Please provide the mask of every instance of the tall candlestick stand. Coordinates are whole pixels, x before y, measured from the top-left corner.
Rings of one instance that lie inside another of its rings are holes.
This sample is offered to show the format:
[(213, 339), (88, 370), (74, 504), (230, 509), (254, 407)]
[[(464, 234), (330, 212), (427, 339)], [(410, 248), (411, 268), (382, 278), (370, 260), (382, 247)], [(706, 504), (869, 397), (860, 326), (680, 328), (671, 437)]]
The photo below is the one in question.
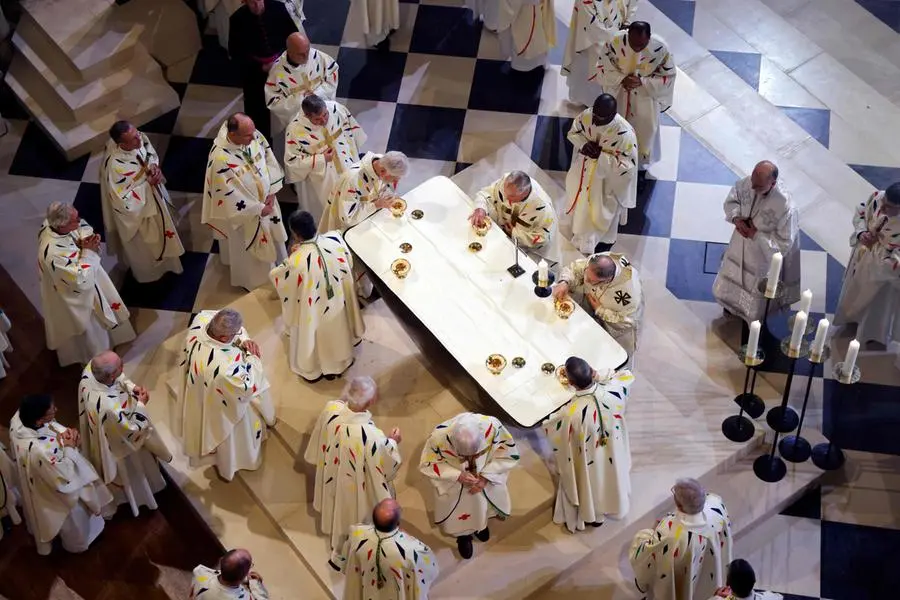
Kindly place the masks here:
[(535, 285), (534, 292), (537, 296), (543, 298), (548, 297), (551, 293), (551, 287), (555, 281), (555, 276), (552, 272), (548, 271), (547, 287), (541, 287), (539, 282), (538, 271), (536, 270), (532, 276), (532, 280)]
[(762, 322), (763, 326), (767, 329), (767, 319), (772, 299), (777, 299), (783, 297), (784, 293), (784, 286), (781, 281), (777, 282), (773, 291), (770, 295), (768, 288), (768, 278), (763, 278), (759, 283), (757, 289), (766, 299)]
[[(756, 431), (753, 423), (743, 415), (745, 411), (752, 416), (750, 406), (754, 407), (756, 414), (755, 418), (761, 415), (764, 411), (764, 403), (753, 391), (755, 384), (757, 372), (756, 368), (764, 362), (765, 355), (762, 349), (757, 349), (755, 356), (748, 356), (747, 351), (747, 345), (743, 345), (738, 356), (746, 367), (746, 371), (744, 383), (743, 392), (734, 399), (740, 406), (739, 413), (725, 419), (722, 424), (722, 431), (726, 438), (734, 442), (744, 442), (750, 439)], [(748, 385), (753, 371), (752, 383), (748, 393)]]
[(515, 264), (509, 267), (508, 267), (507, 271), (515, 278), (521, 276), (525, 271), (519, 264), (519, 246), (518, 239), (514, 238), (515, 250)]
[[(812, 318), (808, 318), (806, 327), (804, 335), (809, 335), (815, 331), (817, 324)], [(795, 313), (789, 317), (787, 323), (788, 331), (792, 332), (794, 328), (794, 324), (796, 313)]]
[(845, 459), (844, 453), (834, 442), (838, 425), (840, 405), (844, 395), (850, 392), (850, 386), (854, 385), (861, 379), (861, 370), (855, 365), (850, 373), (844, 373), (844, 362), (835, 364), (833, 373), (835, 378), (839, 383), (838, 395), (832, 411), (832, 426), (828, 442), (817, 444), (812, 450), (812, 462), (822, 470), (835, 470), (843, 466)]
[(809, 358), (811, 369), (808, 379), (796, 434), (785, 436), (779, 444), (779, 452), (784, 459), (794, 463), (800, 463), (805, 461), (811, 456), (811, 447), (808, 441), (800, 435), (806, 412), (811, 389), (811, 384), (814, 378), (816, 366), (825, 362), (830, 354), (829, 348), (826, 346), (821, 354), (810, 353)]

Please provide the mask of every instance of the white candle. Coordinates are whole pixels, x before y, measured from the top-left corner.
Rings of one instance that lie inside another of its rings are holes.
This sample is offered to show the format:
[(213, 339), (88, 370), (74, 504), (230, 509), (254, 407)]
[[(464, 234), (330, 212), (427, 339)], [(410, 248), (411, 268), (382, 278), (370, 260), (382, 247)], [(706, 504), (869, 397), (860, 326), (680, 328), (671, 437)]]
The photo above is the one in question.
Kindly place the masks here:
[(825, 317), (819, 320), (816, 332), (811, 349), (811, 355), (819, 360), (823, 352), (830, 323)]
[(854, 369), (860, 347), (859, 342), (855, 339), (849, 343), (842, 367), (841, 376), (843, 380), (850, 380)]
[(767, 280), (766, 296), (774, 296), (780, 276), (782, 267), (783, 257), (780, 252), (776, 252), (772, 257), (767, 277), (768, 281)]
[(793, 351), (799, 350), (805, 333), (807, 321), (807, 313), (801, 311), (797, 313), (794, 318), (794, 326), (791, 337), (789, 348)]
[(547, 287), (549, 283), (548, 268), (547, 262), (543, 259), (541, 259), (538, 264), (538, 287)]
[(802, 311), (808, 314), (810, 313), (811, 304), (813, 296), (811, 290), (807, 289), (801, 294), (801, 298), (799, 303), (798, 312)]
[(759, 320), (755, 320), (750, 324), (750, 328), (747, 346), (746, 350), (745, 359), (755, 359), (758, 351), (758, 346), (761, 324)]

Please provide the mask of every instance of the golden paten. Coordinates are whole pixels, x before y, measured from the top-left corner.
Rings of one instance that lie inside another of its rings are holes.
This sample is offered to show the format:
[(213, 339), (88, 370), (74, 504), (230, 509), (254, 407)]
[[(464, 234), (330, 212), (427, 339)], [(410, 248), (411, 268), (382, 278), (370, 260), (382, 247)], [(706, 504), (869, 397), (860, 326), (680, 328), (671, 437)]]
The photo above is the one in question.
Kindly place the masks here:
[(391, 270), (396, 277), (401, 279), (405, 278), (408, 274), (411, 268), (409, 261), (403, 258), (399, 258), (394, 261), (391, 265)]
[(402, 253), (409, 253), (412, 249), (412, 245), (409, 243), (404, 242), (399, 245), (399, 248)]
[(492, 354), (486, 359), (485, 363), (489, 371), (493, 374), (499, 374), (505, 367), (507, 363), (506, 359), (503, 355), (499, 354)]
[(395, 198), (390, 206), (390, 210), (393, 216), (397, 218), (401, 217), (404, 213), (407, 207), (407, 204), (405, 200), (401, 198)]

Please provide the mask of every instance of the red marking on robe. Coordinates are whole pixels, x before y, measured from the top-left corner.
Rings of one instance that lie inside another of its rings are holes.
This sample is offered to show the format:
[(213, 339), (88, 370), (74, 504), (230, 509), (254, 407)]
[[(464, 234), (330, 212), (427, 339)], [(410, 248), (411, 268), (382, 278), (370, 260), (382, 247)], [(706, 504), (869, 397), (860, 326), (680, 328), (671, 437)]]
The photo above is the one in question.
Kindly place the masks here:
[(113, 310), (116, 311), (120, 309), (122, 305), (119, 303), (113, 303), (110, 305)]
[(166, 238), (171, 239), (175, 237), (175, 232), (170, 230), (165, 230), (164, 234)]
[(298, 274), (297, 281), (297, 286), (299, 287), (303, 281), (302, 274)]
[(491, 433), (493, 428), (493, 424), (491, 423), (485, 433), (484, 436), (486, 439)]
[(433, 464), (433, 469), (435, 473), (439, 476), (441, 475), (439, 468), (437, 464)]
[(339, 464), (339, 460), (337, 456), (334, 459), (333, 463), (335, 464)]
[(517, 52), (517, 56), (521, 56), (527, 49), (532, 41), (535, 28), (536, 24), (536, 15), (537, 7), (532, 5), (532, 22), (530, 31), (528, 39), (525, 45), (521, 51)]
[(134, 190), (132, 190), (132, 196), (139, 201), (141, 201), (142, 200), (139, 194)]
[(372, 556), (372, 549), (369, 549), (367, 553), (367, 560), (370, 560)]
[(678, 557), (680, 548), (676, 548), (673, 554), (673, 558), (677, 558)]
[(471, 516), (471, 515), (467, 513), (464, 513), (458, 517), (458, 520), (462, 520), (463, 521), (468, 520)]
[(582, 163), (578, 190), (576, 193), (572, 203), (568, 210), (567, 209), (566, 214), (571, 214), (576, 206), (582, 190), (583, 186), (586, 164), (586, 156), (582, 158)]
[(84, 269), (89, 269), (90, 267), (90, 265), (88, 264), (83, 264), (79, 266), (81, 267), (79, 268)]

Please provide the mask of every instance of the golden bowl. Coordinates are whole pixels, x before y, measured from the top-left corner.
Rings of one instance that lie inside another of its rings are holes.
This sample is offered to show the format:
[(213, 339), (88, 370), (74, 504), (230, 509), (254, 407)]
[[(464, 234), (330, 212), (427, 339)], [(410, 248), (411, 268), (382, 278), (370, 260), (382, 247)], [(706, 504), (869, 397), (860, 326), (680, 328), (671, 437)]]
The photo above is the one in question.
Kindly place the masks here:
[(422, 219), (424, 217), (424, 213), (421, 209), (416, 209), (411, 212), (411, 217), (416, 220)]
[(525, 366), (526, 362), (524, 358), (520, 356), (518, 357), (514, 357), (511, 362), (512, 366), (516, 368), (521, 368)]
[(572, 300), (567, 298), (567, 299), (557, 301), (555, 304), (555, 310), (560, 319), (568, 319), (575, 310), (575, 305)]
[(566, 369), (564, 365), (560, 365), (556, 370), (556, 376), (559, 381), (564, 387), (568, 387), (570, 384), (567, 374)]
[(473, 225), (473, 229), (478, 236), (482, 237), (487, 235), (492, 226), (492, 221), (489, 219), (485, 219), (484, 224), (480, 227)]
[(488, 369), (491, 373), (496, 375), (502, 372), (505, 367), (507, 362), (504, 356), (500, 354), (492, 354), (486, 359), (485, 363)]
[(408, 274), (411, 268), (409, 261), (403, 258), (399, 258), (392, 262), (391, 266), (391, 270), (396, 277), (400, 279), (405, 278)]
[(412, 249), (412, 245), (409, 243), (404, 243), (406, 242), (399, 244), (399, 248), (402, 253), (409, 253)]
[(395, 198), (390, 205), (390, 210), (392, 214), (396, 218), (401, 217), (404, 213), (407, 207), (407, 204), (405, 200), (401, 198)]
[(473, 252), (477, 252), (481, 251), (483, 247), (481, 243), (479, 242), (473, 242), (468, 245), (468, 249)]
[(556, 368), (554, 364), (549, 362), (546, 362), (541, 365), (541, 371), (545, 374), (549, 375), (554, 373), (555, 369)]

